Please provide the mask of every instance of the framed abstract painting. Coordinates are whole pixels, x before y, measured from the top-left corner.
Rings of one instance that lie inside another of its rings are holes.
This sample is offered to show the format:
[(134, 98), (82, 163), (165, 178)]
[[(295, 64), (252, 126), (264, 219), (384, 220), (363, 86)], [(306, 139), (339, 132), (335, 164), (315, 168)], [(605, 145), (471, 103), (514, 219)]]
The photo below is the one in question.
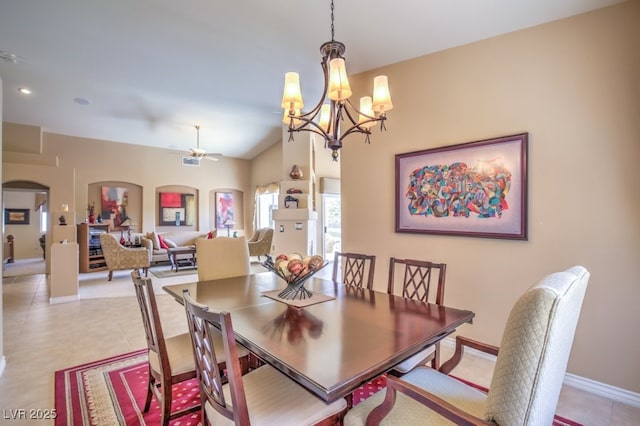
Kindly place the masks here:
[(234, 223), (234, 211), (233, 196), (232, 192), (215, 192), (216, 226), (217, 229), (222, 229), (226, 228), (233, 227)]
[(395, 231), (400, 232), (527, 240), (527, 156), (528, 132), (512, 135), (395, 155)]
[(167, 192), (159, 192), (159, 225), (164, 226), (194, 226), (196, 213), (195, 198), (194, 194)]

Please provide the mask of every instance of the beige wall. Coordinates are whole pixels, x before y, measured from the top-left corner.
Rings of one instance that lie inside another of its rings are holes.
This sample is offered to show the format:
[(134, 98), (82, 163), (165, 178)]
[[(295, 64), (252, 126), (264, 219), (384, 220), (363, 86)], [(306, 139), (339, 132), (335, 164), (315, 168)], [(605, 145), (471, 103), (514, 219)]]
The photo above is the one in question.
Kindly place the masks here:
[[(50, 188), (50, 204), (52, 221), (59, 217), (62, 204), (68, 204), (71, 211), (69, 215), (76, 218), (75, 222), (83, 221), (87, 214), (87, 204), (95, 199), (89, 197), (90, 185), (99, 182), (127, 182), (141, 186), (142, 192), (140, 220), (136, 217), (136, 231), (145, 232), (153, 230), (156, 224), (158, 202), (155, 190), (159, 188), (191, 187), (199, 194), (198, 219), (195, 229), (209, 230), (211, 219), (209, 192), (218, 188), (234, 190), (245, 197), (249, 188), (251, 170), (249, 161), (229, 158), (224, 158), (217, 162), (203, 161), (200, 167), (180, 166), (180, 156), (167, 150), (54, 134), (44, 132), (42, 136), (43, 154), (7, 155), (12, 153), (4, 152), (7, 162), (3, 164), (3, 182), (18, 180), (35, 182)], [(21, 126), (9, 125), (4, 130), (4, 140), (18, 140), (26, 133), (20, 131)], [(63, 227), (53, 227), (51, 241), (70, 239), (67, 235), (57, 237), (56, 230)], [(243, 211), (245, 222), (237, 227), (249, 226), (248, 213)], [(244, 209), (250, 208), (242, 199), (238, 204)], [(47, 159), (46, 166), (40, 164), (41, 157)]]
[(89, 183), (108, 181), (130, 182), (142, 187), (142, 216), (137, 228), (139, 232), (152, 231), (156, 225), (157, 213), (157, 202), (156, 189), (160, 187), (173, 186), (187, 186), (195, 189), (198, 194), (198, 222), (195, 229), (208, 230), (210, 225), (209, 216), (214, 213), (209, 211), (209, 190), (219, 188), (228, 188), (240, 191), (246, 196), (250, 183), (250, 161), (223, 157), (219, 162), (203, 161), (200, 167), (187, 167), (180, 164), (180, 155), (167, 150), (89, 139), (78, 138), (55, 134), (43, 133), (44, 155), (58, 155), (61, 169), (75, 169), (75, 198), (72, 203), (79, 221), (86, 216)]
[[(546, 274), (581, 263), (592, 273), (568, 368), (570, 373), (640, 393), (640, 341), (634, 328), (640, 324), (640, 261), (639, 190), (635, 187), (640, 149), (640, 2), (636, 1), (400, 63), (363, 75), (353, 82), (356, 93), (370, 92), (371, 78), (379, 73), (388, 73), (395, 109), (390, 112), (386, 133), (374, 132), (371, 144), (347, 143), (342, 153), (343, 249), (378, 255), (375, 288), (384, 290), (390, 255), (447, 262), (446, 304), (475, 311), (474, 324), (463, 326), (460, 333), (498, 344), (510, 306), (527, 287)], [(512, 134), (529, 131), (529, 240), (521, 241), (394, 233), (394, 154)]]

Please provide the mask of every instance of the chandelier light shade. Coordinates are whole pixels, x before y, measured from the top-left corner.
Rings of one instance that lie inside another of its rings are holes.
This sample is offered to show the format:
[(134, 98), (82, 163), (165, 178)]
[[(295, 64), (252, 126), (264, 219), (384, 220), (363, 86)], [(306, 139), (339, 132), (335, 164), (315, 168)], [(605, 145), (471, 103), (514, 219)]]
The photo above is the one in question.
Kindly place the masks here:
[(324, 87), (321, 99), (309, 112), (303, 112), (304, 105), (300, 88), (300, 78), (296, 72), (286, 72), (285, 81), (281, 106), (284, 110), (283, 122), (288, 125), (289, 141), (293, 140), (293, 132), (308, 131), (324, 137), (326, 147), (332, 150), (332, 159), (337, 162), (339, 149), (342, 148), (344, 138), (353, 133), (365, 134), (365, 142), (370, 143), (371, 128), (379, 121), (381, 130), (385, 130), (384, 122), (387, 118), (386, 113), (393, 108), (390, 95), (387, 76), (378, 76), (373, 79), (373, 96), (362, 97), (357, 110), (349, 100), (352, 91), (348, 80), (344, 56), (345, 47), (343, 43), (334, 40), (334, 4), (331, 0), (331, 41), (325, 43), (321, 46)]

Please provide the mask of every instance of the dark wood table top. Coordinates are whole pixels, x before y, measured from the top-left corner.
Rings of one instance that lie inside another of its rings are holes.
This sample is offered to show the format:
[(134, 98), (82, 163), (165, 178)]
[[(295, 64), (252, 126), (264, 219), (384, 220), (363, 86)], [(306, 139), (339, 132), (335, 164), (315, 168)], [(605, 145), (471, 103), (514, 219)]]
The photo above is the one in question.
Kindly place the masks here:
[(305, 285), (309, 290), (336, 297), (334, 299), (302, 308), (293, 308), (285, 304), (263, 296), (261, 292), (285, 287), (284, 282), (269, 271), (253, 275), (226, 279), (165, 286), (164, 290), (182, 303), (183, 289), (188, 289), (198, 302), (216, 309), (230, 311), (237, 340), (257, 355), (326, 401), (333, 401), (345, 396), (364, 383), (387, 371), (400, 362), (455, 331), (456, 327), (472, 321), (474, 312), (419, 302), (379, 292), (356, 288), (313, 277)]

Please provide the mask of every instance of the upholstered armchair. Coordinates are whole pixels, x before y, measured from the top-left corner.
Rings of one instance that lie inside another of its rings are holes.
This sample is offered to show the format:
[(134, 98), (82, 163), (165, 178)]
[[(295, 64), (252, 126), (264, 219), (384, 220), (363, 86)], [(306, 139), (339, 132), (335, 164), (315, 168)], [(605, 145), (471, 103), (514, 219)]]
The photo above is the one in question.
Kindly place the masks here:
[(147, 248), (128, 248), (123, 246), (119, 243), (114, 235), (107, 233), (101, 233), (100, 238), (103, 255), (109, 271), (107, 280), (112, 281), (113, 270), (137, 270), (142, 269), (147, 274), (150, 263), (150, 254)]
[[(526, 291), (514, 305), (507, 320), (500, 347), (492, 346), (457, 335), (455, 355), (438, 370), (420, 366), (400, 377), (387, 376), (387, 388), (357, 405), (345, 416), (344, 425), (428, 424), (503, 425), (552, 425), (590, 272), (580, 265), (564, 271), (550, 274)], [(465, 346), (497, 356), (488, 395), (448, 375), (460, 360)]]
[(248, 240), (249, 254), (251, 256), (257, 256), (260, 260), (260, 256), (269, 254), (271, 250), (271, 246), (274, 232), (272, 228), (262, 228), (257, 230), (256, 230), (254, 234), (250, 240)]

